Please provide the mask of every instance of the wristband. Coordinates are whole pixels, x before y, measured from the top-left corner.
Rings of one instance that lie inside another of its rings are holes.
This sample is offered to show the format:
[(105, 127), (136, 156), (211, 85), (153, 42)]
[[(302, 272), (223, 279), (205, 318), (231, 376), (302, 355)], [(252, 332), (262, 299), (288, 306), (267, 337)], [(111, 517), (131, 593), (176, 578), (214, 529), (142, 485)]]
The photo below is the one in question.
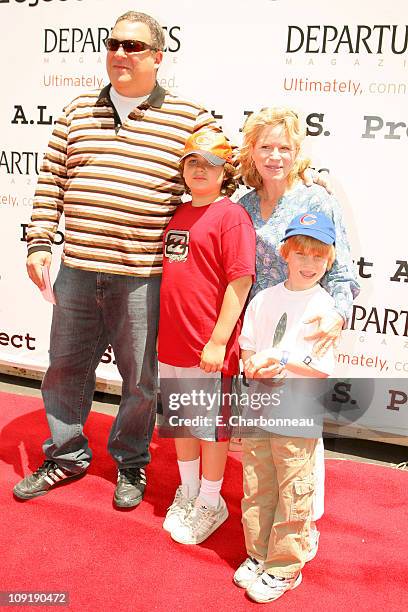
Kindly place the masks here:
[(288, 363), (289, 357), (289, 352), (284, 350), (282, 353), (281, 359), (279, 363), (279, 365), (284, 366)]

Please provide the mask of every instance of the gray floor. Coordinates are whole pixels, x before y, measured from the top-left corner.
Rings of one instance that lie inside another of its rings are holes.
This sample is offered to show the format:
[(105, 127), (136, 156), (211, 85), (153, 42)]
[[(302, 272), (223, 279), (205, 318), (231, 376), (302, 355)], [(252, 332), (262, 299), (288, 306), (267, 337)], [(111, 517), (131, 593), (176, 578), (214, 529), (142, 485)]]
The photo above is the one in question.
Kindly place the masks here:
[[(349, 438), (325, 437), (325, 457), (359, 461), (393, 467), (408, 462), (408, 447), (376, 441)], [(39, 381), (2, 374), (0, 374), (0, 391), (22, 395), (41, 397)], [(96, 392), (92, 410), (115, 416), (120, 398), (116, 395), (112, 395)], [(400, 467), (407, 469), (406, 464)]]

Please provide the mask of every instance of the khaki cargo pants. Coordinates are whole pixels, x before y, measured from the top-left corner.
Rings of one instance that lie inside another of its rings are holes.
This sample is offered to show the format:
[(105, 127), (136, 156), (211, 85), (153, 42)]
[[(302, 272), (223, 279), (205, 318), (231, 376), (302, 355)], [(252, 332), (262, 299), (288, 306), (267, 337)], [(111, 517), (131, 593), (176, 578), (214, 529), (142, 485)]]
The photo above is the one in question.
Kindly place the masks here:
[(286, 578), (295, 576), (303, 567), (309, 546), (308, 540), (315, 483), (314, 468), (317, 439), (312, 439), (274, 435), (268, 438), (260, 439), (244, 438), (243, 443), (244, 495), (242, 502), (242, 511), (245, 540), (248, 555), (262, 561), (267, 572), (276, 576)]

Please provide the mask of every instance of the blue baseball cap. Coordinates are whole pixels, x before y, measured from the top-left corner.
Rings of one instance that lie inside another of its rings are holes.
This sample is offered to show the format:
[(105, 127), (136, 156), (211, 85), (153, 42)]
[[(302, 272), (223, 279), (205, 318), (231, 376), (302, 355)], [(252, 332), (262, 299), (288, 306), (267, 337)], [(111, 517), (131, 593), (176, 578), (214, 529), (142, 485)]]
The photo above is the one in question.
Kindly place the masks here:
[(335, 243), (335, 228), (331, 219), (321, 212), (305, 212), (293, 218), (286, 230), (282, 242), (292, 236), (299, 235), (303, 235), (312, 237), (326, 244), (331, 245)]

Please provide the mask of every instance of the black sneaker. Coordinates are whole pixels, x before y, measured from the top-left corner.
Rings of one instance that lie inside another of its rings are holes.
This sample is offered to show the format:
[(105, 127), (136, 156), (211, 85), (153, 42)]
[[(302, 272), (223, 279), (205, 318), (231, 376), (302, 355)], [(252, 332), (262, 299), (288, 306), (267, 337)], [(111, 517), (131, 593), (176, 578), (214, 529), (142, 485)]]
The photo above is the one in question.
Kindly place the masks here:
[(118, 507), (127, 508), (137, 506), (142, 501), (146, 485), (146, 479), (145, 470), (142, 468), (120, 468), (118, 471), (118, 476), (117, 483), (114, 495), (114, 502)]
[(33, 473), (15, 485), (13, 492), (16, 497), (25, 500), (33, 498), (47, 494), (49, 490), (67, 479), (76, 478), (83, 475), (86, 471), (76, 474), (58, 466), (58, 464), (51, 460), (45, 460), (41, 466)]

